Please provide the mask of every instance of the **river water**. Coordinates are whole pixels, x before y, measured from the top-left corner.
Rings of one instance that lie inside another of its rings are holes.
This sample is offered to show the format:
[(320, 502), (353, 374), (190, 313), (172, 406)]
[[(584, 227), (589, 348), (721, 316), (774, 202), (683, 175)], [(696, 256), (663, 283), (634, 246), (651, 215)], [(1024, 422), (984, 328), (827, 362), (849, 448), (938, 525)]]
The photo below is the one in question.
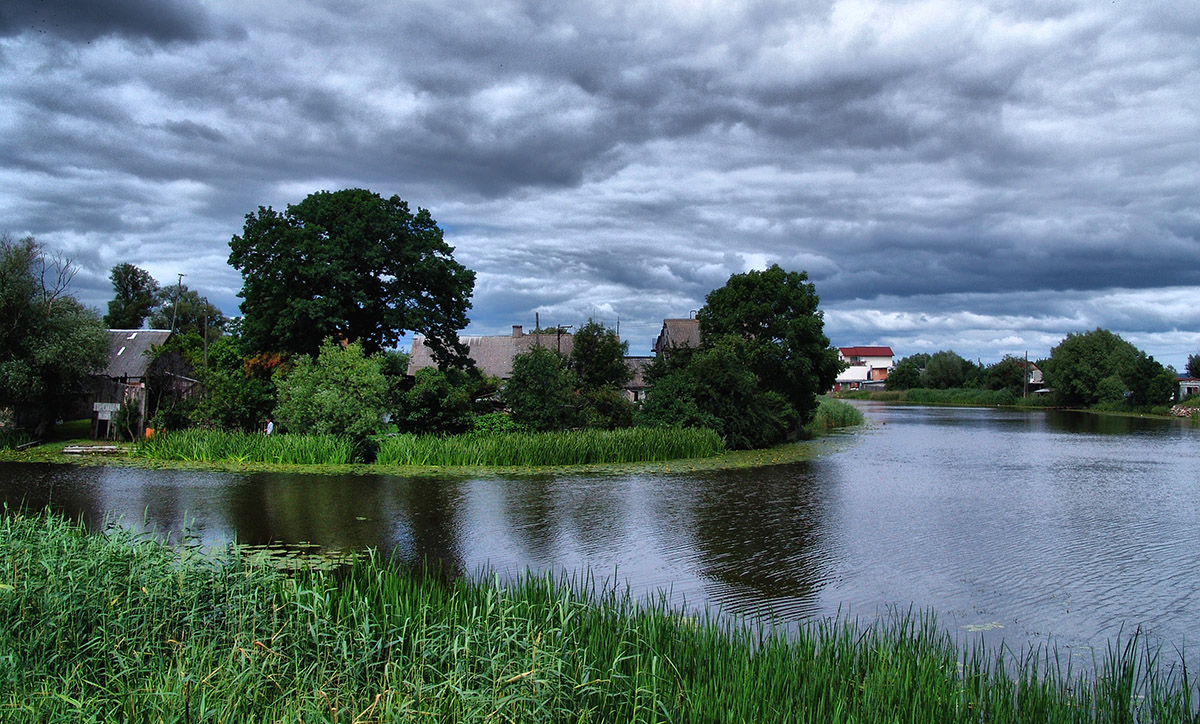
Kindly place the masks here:
[(827, 453), (808, 462), (728, 471), (449, 477), (278, 475), (0, 464), (0, 497), (11, 505), (54, 508), (101, 528), (108, 520), (177, 537), (183, 529), (202, 544), (315, 544), (325, 550), (353, 551), (373, 547), (411, 563), (430, 558), (460, 572), (587, 571), (596, 579), (629, 586), (636, 596), (663, 590), (675, 604), (737, 614), (770, 615), (784, 624), (838, 614), (873, 618), (892, 607), (930, 609), (948, 629), (1014, 645), (1051, 642), (1082, 655), (1136, 629), (1170, 648), (1196, 648), (1200, 624), (1200, 431), (1186, 423), (1040, 411), (913, 407), (859, 403), (870, 424), (822, 443)]

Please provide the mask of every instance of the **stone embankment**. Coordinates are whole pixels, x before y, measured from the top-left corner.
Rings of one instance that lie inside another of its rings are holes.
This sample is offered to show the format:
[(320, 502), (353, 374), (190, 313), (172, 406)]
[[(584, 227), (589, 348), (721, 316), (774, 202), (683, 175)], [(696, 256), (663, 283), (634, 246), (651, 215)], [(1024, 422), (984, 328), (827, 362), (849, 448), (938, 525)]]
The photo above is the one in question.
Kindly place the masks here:
[(1186, 418), (1191, 417), (1200, 413), (1200, 408), (1182, 405), (1175, 405), (1170, 410), (1170, 415), (1175, 417)]

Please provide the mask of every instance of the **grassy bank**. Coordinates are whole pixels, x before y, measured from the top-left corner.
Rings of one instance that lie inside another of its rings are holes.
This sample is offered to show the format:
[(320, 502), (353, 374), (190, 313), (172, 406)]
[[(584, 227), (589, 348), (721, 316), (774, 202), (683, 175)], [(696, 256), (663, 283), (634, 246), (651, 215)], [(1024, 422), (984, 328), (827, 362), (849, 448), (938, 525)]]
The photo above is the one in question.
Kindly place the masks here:
[(356, 461), (357, 447), (347, 438), (330, 435), (267, 435), (215, 430), (188, 429), (161, 433), (139, 443), (131, 448), (131, 456), (155, 460), (198, 462), (213, 462), (218, 461), (313, 465), (318, 464), (348, 464)]
[(220, 721), (701, 722), (1190, 722), (1195, 692), (1135, 641), (1111, 649), (1091, 678), (1062, 671), (1049, 651), (1010, 655), (956, 645), (928, 615), (900, 614), (879, 622), (826, 621), (806, 626), (790, 639), (753, 624), (726, 624), (682, 616), (660, 603), (637, 605), (627, 594), (599, 589), (590, 581), (529, 577), (512, 584), (447, 582), (400, 573), (370, 558), (337, 575), (313, 570), (284, 573), (233, 556), (180, 553), (121, 532), (93, 536), (55, 517), (7, 515), (0, 525), (0, 719), (9, 722), (80, 721)]
[(814, 418), (804, 428), (805, 437), (810, 439), (822, 436), (836, 429), (861, 425), (865, 421), (862, 413), (856, 408), (844, 402), (826, 397), (821, 397)]
[(671, 429), (629, 428), (615, 431), (590, 430), (538, 433), (508, 433), (492, 435), (425, 436), (399, 435), (381, 440), (376, 461), (382, 465), (486, 466), (492, 467), (579, 465), (668, 461), (717, 456), (724, 451), (724, 444), (715, 432), (705, 429)]

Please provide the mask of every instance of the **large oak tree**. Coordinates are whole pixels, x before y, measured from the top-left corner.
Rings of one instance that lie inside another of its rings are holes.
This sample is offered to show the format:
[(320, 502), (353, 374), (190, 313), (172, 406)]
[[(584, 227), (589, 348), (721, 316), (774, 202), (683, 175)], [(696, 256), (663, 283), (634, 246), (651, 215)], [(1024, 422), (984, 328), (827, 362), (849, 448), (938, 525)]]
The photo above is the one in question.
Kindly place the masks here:
[(246, 216), (243, 234), (232, 238), (229, 263), (242, 273), (243, 340), (250, 349), (314, 354), (325, 337), (360, 343), (367, 355), (394, 346), (407, 331), (422, 332), (440, 367), (466, 364), (466, 349), (458, 340), (457, 331), (467, 325), (475, 274), (452, 259), (453, 248), (444, 241), (442, 231), (425, 208), (411, 214), (408, 204), (396, 195), (386, 199), (364, 188), (315, 193), (281, 213), (265, 206)]

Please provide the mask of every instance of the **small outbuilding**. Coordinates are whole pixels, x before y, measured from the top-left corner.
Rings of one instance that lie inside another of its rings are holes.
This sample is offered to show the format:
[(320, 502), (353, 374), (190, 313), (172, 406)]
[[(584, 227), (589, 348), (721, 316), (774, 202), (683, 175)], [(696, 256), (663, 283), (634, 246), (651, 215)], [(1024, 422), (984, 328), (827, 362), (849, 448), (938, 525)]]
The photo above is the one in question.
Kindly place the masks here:
[[(93, 383), (91, 426), (92, 437), (98, 439), (110, 439), (118, 436), (114, 423), (122, 404), (134, 405), (137, 411), (137, 418), (129, 427), (136, 432), (143, 428), (147, 412), (147, 390), (158, 366), (152, 352), (153, 348), (166, 344), (172, 333), (168, 330), (108, 330), (110, 338), (109, 358), (105, 369), (96, 375)], [(175, 375), (186, 383), (195, 383), (188, 378)]]

